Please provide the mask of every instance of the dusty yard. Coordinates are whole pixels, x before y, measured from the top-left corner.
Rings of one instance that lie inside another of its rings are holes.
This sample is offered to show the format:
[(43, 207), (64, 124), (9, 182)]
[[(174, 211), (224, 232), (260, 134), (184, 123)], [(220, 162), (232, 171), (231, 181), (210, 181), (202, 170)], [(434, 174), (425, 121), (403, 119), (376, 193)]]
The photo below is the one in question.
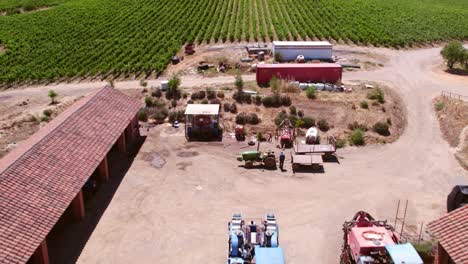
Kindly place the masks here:
[[(468, 102), (457, 98), (452, 98), (448, 96), (439, 96), (433, 100), (436, 113), (439, 120), (442, 133), (444, 137), (454, 149), (455, 155), (464, 168), (468, 169)], [(456, 97), (458, 96), (454, 95), (452, 96)]]

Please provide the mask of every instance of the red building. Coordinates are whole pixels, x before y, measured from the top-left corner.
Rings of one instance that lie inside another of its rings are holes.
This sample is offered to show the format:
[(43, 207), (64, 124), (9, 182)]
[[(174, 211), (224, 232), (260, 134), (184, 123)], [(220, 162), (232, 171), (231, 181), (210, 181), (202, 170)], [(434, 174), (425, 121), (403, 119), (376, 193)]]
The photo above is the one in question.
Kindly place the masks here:
[(261, 64), (257, 65), (256, 78), (258, 85), (267, 85), (273, 77), (307, 83), (313, 83), (317, 82), (322, 83), (335, 83), (342, 79), (342, 66), (334, 63), (314, 63), (310, 64)]
[(20, 145), (0, 161), (0, 263), (49, 263), (47, 236), (67, 208), (72, 211), (75, 219), (80, 220), (86, 217), (82, 189), (92, 174), (97, 174), (103, 183), (109, 179), (109, 167), (107, 156), (113, 146), (123, 153), (127, 152), (127, 148), (139, 135), (137, 113), (142, 106), (141, 102), (126, 95), (110, 87), (105, 87), (89, 95), (77, 102)]

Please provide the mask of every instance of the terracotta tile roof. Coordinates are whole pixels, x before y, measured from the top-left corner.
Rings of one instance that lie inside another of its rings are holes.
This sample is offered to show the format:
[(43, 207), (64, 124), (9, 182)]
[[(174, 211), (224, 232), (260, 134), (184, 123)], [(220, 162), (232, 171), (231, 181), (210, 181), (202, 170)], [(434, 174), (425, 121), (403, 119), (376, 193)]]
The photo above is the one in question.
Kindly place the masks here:
[(439, 242), (455, 263), (456, 264), (468, 264), (468, 205), (465, 206), (451, 212), (439, 219), (428, 224), (428, 228), (433, 235), (437, 238)]
[(89, 95), (77, 102), (6, 156), (0, 160), (0, 263), (25, 263), (48, 234), (65, 210), (124, 130), (135, 116), (142, 104), (138, 101), (110, 87), (105, 87)]

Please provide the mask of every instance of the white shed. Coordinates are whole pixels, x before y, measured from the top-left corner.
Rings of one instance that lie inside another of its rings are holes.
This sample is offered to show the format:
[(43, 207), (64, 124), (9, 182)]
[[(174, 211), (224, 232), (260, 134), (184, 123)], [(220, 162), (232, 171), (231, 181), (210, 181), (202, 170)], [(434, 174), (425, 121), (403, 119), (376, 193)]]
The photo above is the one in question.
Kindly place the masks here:
[(332, 60), (332, 44), (326, 41), (273, 41), (272, 46), (272, 50), (273, 54), (280, 53), (282, 60), (288, 61), (292, 61), (296, 59), (298, 55), (303, 55), (306, 60), (311, 60), (315, 59), (324, 60)]

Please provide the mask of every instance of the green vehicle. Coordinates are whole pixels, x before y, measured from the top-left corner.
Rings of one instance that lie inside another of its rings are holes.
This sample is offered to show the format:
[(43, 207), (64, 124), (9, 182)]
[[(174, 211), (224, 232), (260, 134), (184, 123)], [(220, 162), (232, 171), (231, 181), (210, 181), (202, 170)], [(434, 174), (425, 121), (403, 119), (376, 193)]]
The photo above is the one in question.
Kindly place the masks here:
[(242, 152), (240, 156), (236, 158), (239, 161), (244, 161), (245, 163), (245, 168), (252, 168), (255, 162), (259, 163), (263, 163), (264, 167), (268, 169), (276, 169), (276, 159), (275, 154), (273, 151), (269, 151), (263, 152), (259, 151), (259, 146), (258, 144), (257, 150), (253, 150)]

